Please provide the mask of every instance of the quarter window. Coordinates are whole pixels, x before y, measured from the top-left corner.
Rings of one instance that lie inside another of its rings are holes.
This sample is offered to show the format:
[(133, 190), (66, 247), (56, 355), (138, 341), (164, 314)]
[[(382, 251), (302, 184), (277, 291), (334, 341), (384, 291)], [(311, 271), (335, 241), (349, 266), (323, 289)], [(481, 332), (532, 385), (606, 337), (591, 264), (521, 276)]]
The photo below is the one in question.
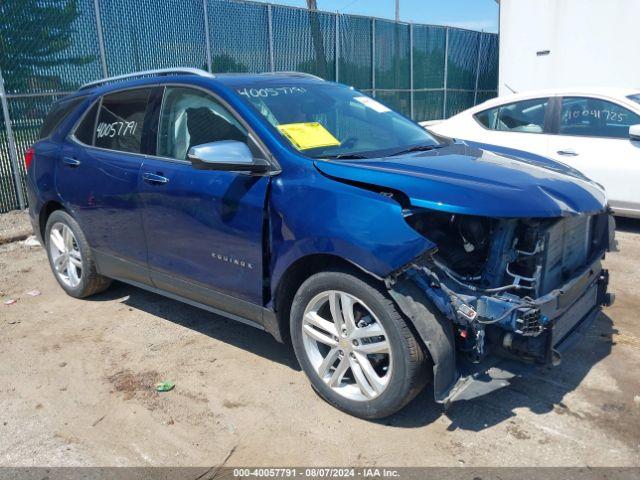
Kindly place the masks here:
[(165, 91), (158, 132), (157, 155), (175, 159), (186, 160), (189, 149), (195, 146), (223, 140), (234, 140), (247, 143), (248, 137), (247, 131), (234, 117), (229, 111), (212, 97), (204, 92), (184, 87), (168, 87)]
[(619, 105), (604, 100), (582, 97), (564, 97), (562, 102), (559, 133), (563, 135), (620, 138), (629, 138), (629, 126), (640, 123), (640, 116)]
[(58, 103), (54, 104), (46, 118), (41, 128), (39, 135), (39, 139), (45, 138), (52, 134), (53, 132), (64, 119), (73, 112), (78, 105), (86, 99), (86, 97), (78, 97), (68, 100), (64, 100)]
[(141, 153), (141, 144), (143, 124), (147, 108), (150, 89), (137, 89), (118, 92), (104, 96), (99, 110), (97, 124), (95, 130), (95, 146), (107, 149), (135, 153)]
[(477, 121), (490, 130), (530, 133), (543, 133), (545, 116), (548, 105), (548, 98), (528, 100), (512, 103), (480, 112), (475, 115)]

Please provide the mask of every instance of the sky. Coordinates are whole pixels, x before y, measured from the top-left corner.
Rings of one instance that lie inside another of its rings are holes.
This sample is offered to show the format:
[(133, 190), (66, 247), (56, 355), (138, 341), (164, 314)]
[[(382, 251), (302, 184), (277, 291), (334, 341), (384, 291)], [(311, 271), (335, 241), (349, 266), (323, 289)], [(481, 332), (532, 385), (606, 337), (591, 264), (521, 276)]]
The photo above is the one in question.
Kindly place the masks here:
[[(400, 0), (400, 20), (420, 23), (446, 25), (495, 33), (498, 33), (498, 20), (499, 8), (496, 0)], [(318, 9), (327, 11), (372, 16), (391, 19), (395, 18), (395, 0), (317, 0)], [(306, 0), (271, 0), (267, 3), (306, 7)]]

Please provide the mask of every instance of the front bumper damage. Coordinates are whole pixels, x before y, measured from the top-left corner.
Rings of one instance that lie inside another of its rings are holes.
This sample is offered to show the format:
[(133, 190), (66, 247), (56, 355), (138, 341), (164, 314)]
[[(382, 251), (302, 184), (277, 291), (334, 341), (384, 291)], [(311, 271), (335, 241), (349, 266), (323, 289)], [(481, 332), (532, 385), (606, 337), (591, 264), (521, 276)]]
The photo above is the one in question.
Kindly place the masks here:
[[(434, 363), (434, 392), (436, 401), (446, 406), (455, 401), (472, 399), (508, 385), (512, 377), (525, 375), (541, 365), (556, 365), (560, 363), (562, 353), (595, 318), (602, 307), (613, 304), (613, 295), (607, 292), (609, 275), (602, 265), (605, 249), (595, 254), (589, 264), (576, 273), (561, 286), (535, 299), (503, 291), (471, 291), (467, 288), (460, 288), (446, 276), (433, 256), (433, 252), (429, 252), (386, 279), (387, 288), (400, 309), (409, 317), (423, 341)], [(611, 231), (607, 248), (614, 243)]]

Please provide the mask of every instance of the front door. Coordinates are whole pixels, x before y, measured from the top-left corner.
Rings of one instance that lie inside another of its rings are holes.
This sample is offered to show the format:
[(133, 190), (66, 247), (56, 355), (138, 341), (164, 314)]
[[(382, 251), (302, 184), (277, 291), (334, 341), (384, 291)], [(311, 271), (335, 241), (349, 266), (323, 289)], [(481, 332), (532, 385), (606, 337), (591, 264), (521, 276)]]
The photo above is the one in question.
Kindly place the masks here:
[(570, 165), (605, 187), (611, 206), (622, 214), (629, 210), (640, 211), (640, 195), (638, 191), (637, 180), (640, 176), (640, 142), (629, 139), (629, 125), (640, 124), (640, 116), (621, 106), (607, 100), (583, 97), (563, 97), (561, 103), (558, 134), (550, 136), (547, 156)]
[(188, 150), (194, 146), (221, 140), (235, 140), (250, 143), (247, 131), (225, 107), (210, 94), (200, 90), (186, 87), (166, 87), (158, 128), (156, 157), (145, 159), (140, 175), (139, 188), (144, 206), (143, 216), (148, 248), (148, 263), (152, 280), (158, 288), (245, 317), (252, 317), (251, 305), (262, 305), (263, 285), (263, 234), (265, 201), (270, 177), (232, 172), (194, 169), (187, 157)]

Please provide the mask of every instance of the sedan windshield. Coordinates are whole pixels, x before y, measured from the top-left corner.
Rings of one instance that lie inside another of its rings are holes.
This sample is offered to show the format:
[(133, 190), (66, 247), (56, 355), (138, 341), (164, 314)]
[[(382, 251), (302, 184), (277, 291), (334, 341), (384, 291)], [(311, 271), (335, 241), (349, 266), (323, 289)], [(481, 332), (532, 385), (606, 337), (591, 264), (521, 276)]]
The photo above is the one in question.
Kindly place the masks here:
[(262, 84), (248, 86), (235, 89), (242, 98), (253, 106), (297, 149), (307, 156), (313, 158), (370, 158), (389, 155), (417, 147), (438, 147), (438, 142), (418, 125), (373, 99), (352, 88), (332, 83), (317, 83), (319, 84), (277, 85), (266, 87)]

